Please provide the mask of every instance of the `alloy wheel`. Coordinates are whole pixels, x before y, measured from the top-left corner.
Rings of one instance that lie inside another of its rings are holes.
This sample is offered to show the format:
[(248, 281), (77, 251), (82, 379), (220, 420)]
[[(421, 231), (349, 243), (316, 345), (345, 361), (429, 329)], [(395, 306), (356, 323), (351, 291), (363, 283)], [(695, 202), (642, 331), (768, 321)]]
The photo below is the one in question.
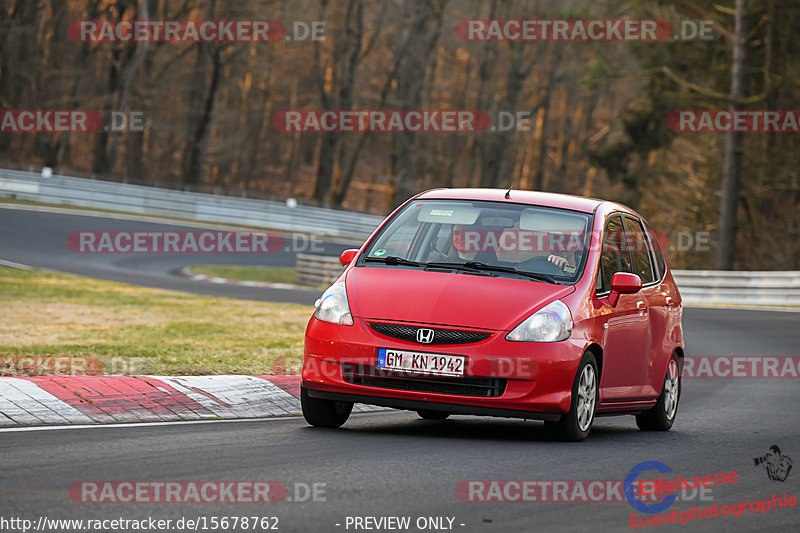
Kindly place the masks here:
[(593, 418), (597, 389), (594, 369), (592, 365), (586, 365), (581, 374), (578, 389), (577, 418), (578, 426), (581, 431), (586, 431), (590, 426)]

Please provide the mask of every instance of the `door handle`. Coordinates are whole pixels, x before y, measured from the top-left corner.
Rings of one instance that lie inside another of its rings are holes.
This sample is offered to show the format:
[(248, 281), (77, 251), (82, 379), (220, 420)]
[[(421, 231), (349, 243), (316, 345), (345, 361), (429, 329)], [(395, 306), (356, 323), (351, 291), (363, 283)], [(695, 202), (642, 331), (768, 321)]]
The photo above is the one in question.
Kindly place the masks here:
[(637, 301), (636, 306), (641, 316), (642, 315), (643, 315), (646, 308), (646, 304), (645, 301)]
[(669, 296), (667, 296), (665, 300), (666, 305), (669, 307), (673, 307), (674, 303), (673, 302), (673, 298)]

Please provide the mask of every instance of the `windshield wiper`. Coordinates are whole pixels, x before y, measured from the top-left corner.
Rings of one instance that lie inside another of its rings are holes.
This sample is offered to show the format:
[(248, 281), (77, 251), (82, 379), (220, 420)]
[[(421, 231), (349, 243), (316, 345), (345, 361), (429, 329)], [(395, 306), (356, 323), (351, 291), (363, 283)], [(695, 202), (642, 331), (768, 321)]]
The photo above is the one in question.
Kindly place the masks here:
[(414, 261), (395, 256), (387, 256), (379, 257), (371, 256), (364, 259), (365, 262), (381, 262), (391, 266), (401, 265), (406, 266), (410, 266), (419, 267), (424, 264)]
[(453, 262), (429, 263), (426, 264), (427, 267), (442, 268), (450, 268), (475, 271), (487, 271), (508, 273), (522, 276), (539, 281), (543, 281), (554, 284), (559, 284), (556, 280), (549, 275), (518, 270), (512, 267), (508, 267), (496, 265), (492, 265), (480, 262), (472, 261), (468, 261), (464, 263)]
[(518, 270), (514, 268), (488, 264), (474, 261), (460, 262), (434, 262), (422, 263), (395, 256), (387, 256), (379, 257), (371, 256), (364, 259), (365, 262), (380, 262), (392, 266), (400, 265), (405, 266), (448, 269), (465, 270), (473, 272), (500, 272), (513, 274), (522, 276), (539, 281), (543, 281), (554, 284), (559, 284), (556, 280), (548, 275)]
[(481, 270), (465, 263), (457, 262), (429, 262), (424, 265), (427, 268), (445, 269), (462, 270), (467, 270), (471, 272), (480, 272)]
[(558, 284), (558, 282), (552, 277), (546, 274), (529, 272), (527, 271), (522, 271), (515, 268), (489, 264), (473, 261), (469, 261), (465, 263), (465, 265), (474, 269), (499, 272), (504, 272), (523, 276), (540, 281), (543, 281), (554, 284)]

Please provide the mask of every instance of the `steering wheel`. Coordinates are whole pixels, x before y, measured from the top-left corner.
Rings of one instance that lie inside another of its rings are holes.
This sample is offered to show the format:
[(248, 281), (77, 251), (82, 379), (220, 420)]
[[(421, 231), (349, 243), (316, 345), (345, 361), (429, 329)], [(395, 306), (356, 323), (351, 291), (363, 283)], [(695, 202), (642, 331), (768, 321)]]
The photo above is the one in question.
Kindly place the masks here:
[(547, 260), (547, 257), (535, 257), (517, 265), (516, 268), (519, 270), (529, 271), (543, 274), (564, 276), (564, 271), (553, 263)]

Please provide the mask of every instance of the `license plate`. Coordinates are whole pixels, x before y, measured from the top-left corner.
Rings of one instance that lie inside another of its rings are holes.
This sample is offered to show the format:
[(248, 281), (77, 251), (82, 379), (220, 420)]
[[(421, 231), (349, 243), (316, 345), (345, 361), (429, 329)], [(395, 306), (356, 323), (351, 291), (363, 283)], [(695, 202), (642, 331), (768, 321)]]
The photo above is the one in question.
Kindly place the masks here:
[(435, 375), (452, 376), (464, 376), (466, 356), (425, 353), (388, 349), (379, 348), (377, 366), (386, 369)]

